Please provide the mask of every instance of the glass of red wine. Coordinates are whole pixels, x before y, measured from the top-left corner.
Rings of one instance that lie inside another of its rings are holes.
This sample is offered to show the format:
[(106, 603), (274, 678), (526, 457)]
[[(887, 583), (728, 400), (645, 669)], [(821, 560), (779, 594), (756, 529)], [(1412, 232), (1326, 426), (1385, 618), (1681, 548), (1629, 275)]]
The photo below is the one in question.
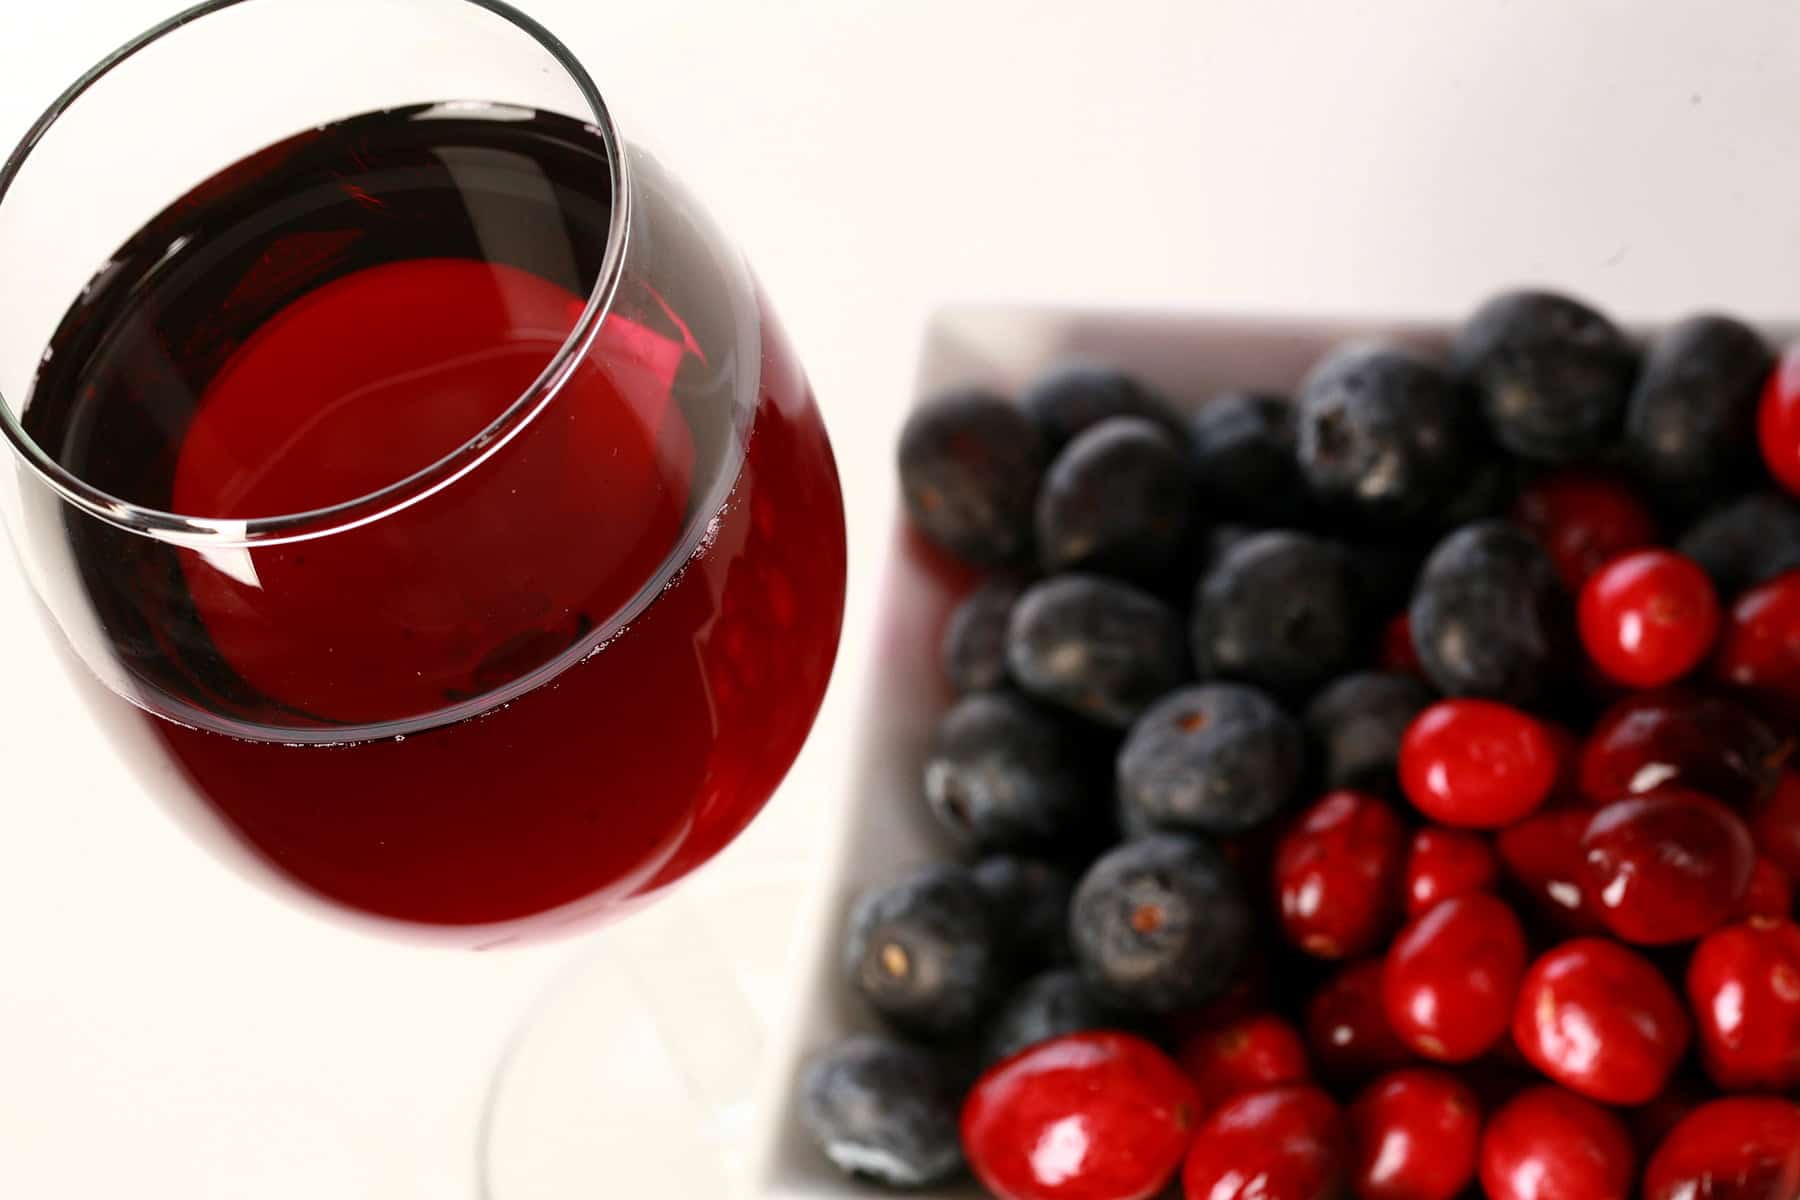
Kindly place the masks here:
[(51, 628), (107, 728), (181, 820), (258, 880), (363, 924), (482, 948), (600, 922), (640, 907), (726, 846), (764, 805), (814, 721), (837, 647), (846, 566), (841, 502), (829, 442), (794, 355), (742, 259), (658, 161), (621, 137), (589, 72), (545, 27), (499, 0), (210, 0), (137, 37), (78, 80), (51, 106), (0, 168), (0, 420), (14, 452), (0, 494), (13, 545)]

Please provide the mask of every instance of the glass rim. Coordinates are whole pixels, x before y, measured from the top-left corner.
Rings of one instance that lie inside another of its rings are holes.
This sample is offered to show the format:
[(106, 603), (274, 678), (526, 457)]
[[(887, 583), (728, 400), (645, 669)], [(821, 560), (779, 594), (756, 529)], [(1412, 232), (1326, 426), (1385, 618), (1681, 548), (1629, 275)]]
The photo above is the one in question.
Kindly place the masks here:
[[(100, 521), (167, 543), (197, 548), (284, 544), (329, 536), (378, 521), (440, 492), (473, 471), (520, 433), (553, 400), (594, 344), (619, 287), (631, 221), (627, 157), (614, 120), (591, 75), (567, 45), (536, 20), (504, 0), (444, 0), (492, 12), (535, 40), (565, 71), (592, 110), (588, 124), (603, 142), (610, 173), (611, 204), (606, 243), (597, 279), (572, 330), (531, 384), (492, 421), (435, 462), (362, 496), (302, 512), (232, 519), (182, 514), (131, 503), (100, 489), (58, 463), (23, 429), (20, 411), (0, 392), (0, 426), (18, 459), (65, 501)], [(140, 52), (198, 20), (254, 0), (203, 0), (142, 32), (88, 69), (49, 105), (0, 164), (0, 206), (31, 155), (61, 119), (95, 84)]]

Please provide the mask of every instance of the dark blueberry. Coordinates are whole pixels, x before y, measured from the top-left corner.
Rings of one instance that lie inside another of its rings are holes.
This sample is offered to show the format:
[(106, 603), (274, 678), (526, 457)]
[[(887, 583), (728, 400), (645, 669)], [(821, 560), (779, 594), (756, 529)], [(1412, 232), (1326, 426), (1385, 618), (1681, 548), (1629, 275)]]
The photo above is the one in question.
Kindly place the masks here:
[(1408, 675), (1368, 672), (1346, 675), (1319, 692), (1305, 712), (1303, 722), (1320, 779), (1327, 788), (1380, 789), (1392, 782), (1402, 739), (1413, 719), (1434, 700), (1432, 691), (1422, 682)]
[(1006, 629), (1013, 608), (1024, 584), (1009, 578), (993, 578), (984, 582), (961, 601), (951, 614), (945, 628), (941, 644), (941, 654), (945, 673), (959, 694), (992, 690), (1004, 685), (1007, 679), (1006, 654)]
[(1297, 428), (1295, 408), (1286, 398), (1262, 393), (1234, 392), (1220, 395), (1194, 412), (1188, 422), (1199, 492), (1208, 509), (1268, 526), (1298, 523), (1306, 511), (1306, 489), (1296, 458)]
[(1786, 571), (1800, 568), (1800, 506), (1787, 496), (1774, 492), (1758, 492), (1733, 500), (1709, 511), (1683, 533), (1676, 548), (1701, 566), (1712, 579), (1721, 596), (1727, 600)]
[(813, 1059), (805, 1068), (800, 1085), (800, 1122), (832, 1164), (852, 1177), (893, 1188), (916, 1189), (939, 1185), (956, 1177), (964, 1168), (959, 1132), (960, 1098), (954, 1079), (930, 1053), (886, 1037), (859, 1035), (842, 1040)]
[(1355, 516), (1360, 524), (1389, 529), (1435, 525), (1468, 483), (1473, 431), (1465, 399), (1439, 367), (1403, 351), (1379, 345), (1351, 344), (1332, 352), (1309, 373), (1298, 399), (1298, 458), (1312, 493), (1328, 507)]
[(1159, 599), (1134, 587), (1094, 575), (1064, 574), (1037, 584), (1025, 591), (1013, 609), (1007, 635), (1007, 664), (1013, 678), (1031, 695), (1113, 728), (1125, 728), (1153, 701), (1188, 676), (1187, 649), (1180, 618)]
[(962, 843), (995, 848), (1039, 844), (1057, 840), (1084, 824), (1086, 780), (1078, 750), (1063, 723), (1020, 697), (1002, 692), (972, 694), (956, 703), (941, 717), (924, 773), (925, 798), (934, 814)]
[(1071, 938), (1081, 972), (1103, 1001), (1129, 1010), (1164, 1013), (1199, 1006), (1224, 993), (1248, 960), (1253, 923), (1250, 905), (1237, 873), (1218, 851), (1203, 840), (1165, 832), (1123, 844), (1098, 859), (1078, 884), (1071, 910)]
[(1543, 698), (1566, 667), (1579, 659), (1573, 647), (1571, 603), (1539, 542), (1520, 527), (1501, 521), (1483, 521), (1464, 526), (1441, 541), (1425, 562), (1410, 608), (1411, 629), (1417, 653), (1432, 683), (1445, 695), (1483, 697), (1523, 706)]
[(982, 1063), (991, 1065), (1036, 1044), (1074, 1033), (1118, 1027), (1120, 1018), (1099, 1000), (1078, 969), (1066, 967), (1049, 970), (1029, 979), (1017, 988), (994, 1015), (982, 1039), (980, 1055)]
[(1627, 408), (1625, 441), (1632, 464), (1649, 486), (1647, 494), (1660, 505), (1690, 508), (1737, 486), (1754, 473), (1758, 462), (1757, 415), (1762, 389), (1773, 366), (1773, 355), (1760, 336), (1746, 325), (1725, 317), (1707, 315), (1687, 319), (1662, 334), (1653, 342)]
[(1119, 803), (1150, 826), (1225, 835), (1243, 832), (1267, 821), (1289, 803), (1300, 781), (1303, 767), (1303, 739), (1297, 724), (1267, 694), (1246, 685), (1221, 683), (1192, 686), (1172, 693), (1145, 712), (1128, 735), (1116, 759)]
[(923, 1037), (947, 1038), (968, 1032), (985, 1013), (1001, 982), (1004, 952), (998, 941), (998, 929), (986, 894), (965, 868), (939, 864), (919, 869), (892, 886), (867, 890), (852, 907), (845, 941), (844, 967), (853, 987), (875, 1011), (898, 1030)]
[(1205, 576), (1197, 592), (1191, 633), (1194, 659), (1201, 675), (1245, 680), (1284, 695), (1303, 694), (1351, 665), (1362, 643), (1359, 588), (1348, 555), (1341, 546), (1308, 535), (1284, 531), (1268, 531), (1234, 544)]
[(984, 858), (972, 870), (973, 878), (989, 900), (1001, 944), (1010, 960), (1036, 967), (1066, 960), (1069, 952), (1067, 941), (1067, 911), (1073, 885), (1070, 875), (1056, 865), (1042, 860), (1002, 854)]
[(1194, 508), (1192, 468), (1183, 449), (1156, 424), (1136, 417), (1113, 417), (1095, 424), (1076, 437), (1050, 464), (1037, 499), (1035, 526), (1040, 562), (1048, 570), (1078, 568), (1143, 580), (1158, 578), (1181, 553), (1189, 537)]
[(1500, 295), (1484, 304), (1458, 332), (1451, 353), (1453, 374), (1474, 390), (1496, 441), (1515, 453), (1538, 462), (1565, 463), (1595, 454), (1613, 440), (1619, 430), (1636, 370), (1636, 354), (1624, 334), (1601, 314), (1572, 299), (1543, 291), (1518, 291)]
[(1185, 436), (1181, 419), (1174, 409), (1142, 382), (1113, 367), (1096, 362), (1075, 361), (1059, 364), (1035, 378), (1020, 394), (1020, 407), (1035, 423), (1053, 454), (1087, 429), (1105, 419), (1124, 415), (1153, 421), (1178, 441)]
[(911, 415), (901, 435), (898, 466), (905, 503), (915, 525), (932, 541), (959, 558), (982, 567), (1021, 562), (1030, 556), (1034, 507), (1047, 456), (1036, 427), (1022, 411), (997, 395), (974, 389), (957, 389), (938, 394)]

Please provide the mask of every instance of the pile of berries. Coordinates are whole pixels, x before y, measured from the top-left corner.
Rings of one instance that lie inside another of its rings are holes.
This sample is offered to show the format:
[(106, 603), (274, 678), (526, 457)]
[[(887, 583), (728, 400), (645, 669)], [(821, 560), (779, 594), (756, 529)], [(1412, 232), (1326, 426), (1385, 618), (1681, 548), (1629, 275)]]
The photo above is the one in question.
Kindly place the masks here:
[(982, 573), (944, 630), (943, 664), (955, 692), (923, 769), (922, 799), (963, 854), (864, 895), (849, 916), (843, 959), (849, 985), (888, 1032), (849, 1038), (812, 1060), (802, 1084), (801, 1119), (831, 1160), (856, 1177), (896, 1187), (929, 1187), (969, 1171), (1000, 1200), (1460, 1200), (1791, 1200), (1800, 1195), (1800, 1076), (1800, 761), (1788, 762), (1800, 713), (1800, 447), (1800, 348), (1778, 363), (1755, 331), (1725, 317), (1690, 318), (1640, 347), (1592, 308), (1547, 292), (1513, 292), (1490, 301), (1459, 331), (1444, 362), (1383, 344), (1349, 344), (1320, 361), (1294, 397), (1226, 394), (1184, 418), (1126, 373), (1093, 364), (1058, 367), (1011, 400), (972, 389), (945, 392), (912, 417), (899, 450), (901, 480), (911, 520), (930, 545)]

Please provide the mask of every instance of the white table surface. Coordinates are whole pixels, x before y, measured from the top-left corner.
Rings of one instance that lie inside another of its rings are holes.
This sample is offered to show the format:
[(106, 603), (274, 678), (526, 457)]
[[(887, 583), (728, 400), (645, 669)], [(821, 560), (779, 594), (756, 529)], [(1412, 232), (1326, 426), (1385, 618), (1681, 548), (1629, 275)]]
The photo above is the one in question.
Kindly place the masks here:
[[(808, 364), (838, 445), (853, 536), (846, 655), (817, 735), (767, 815), (692, 886), (721, 933), (764, 1011), (778, 1001), (787, 918), (808, 882), (820, 809), (853, 801), (838, 786), (882, 533), (893, 511), (889, 459), (922, 320), (942, 300), (992, 298), (1332, 313), (1459, 314), (1495, 285), (1533, 279), (1583, 290), (1629, 318), (1663, 318), (1702, 304), (1790, 318), (1800, 305), (1800, 5), (1770, 0), (1722, 6), (1642, 0), (1318, 0), (1112, 0), (693, 0), (678, 4), (527, 0), (527, 7), (563, 35), (748, 250)], [(470, 1197), (477, 1111), (488, 1069), (522, 1012), (580, 946), (489, 956), (402, 948), (313, 922), (242, 885), (167, 826), (93, 730), (43, 645), (14, 573), (0, 570), (6, 685), (0, 689), (5, 804), (0, 846), (0, 1193), (17, 1196), (437, 1200)], [(63, 83), (125, 34), (165, 13), (165, 0), (0, 4), (0, 139), (10, 142)]]

